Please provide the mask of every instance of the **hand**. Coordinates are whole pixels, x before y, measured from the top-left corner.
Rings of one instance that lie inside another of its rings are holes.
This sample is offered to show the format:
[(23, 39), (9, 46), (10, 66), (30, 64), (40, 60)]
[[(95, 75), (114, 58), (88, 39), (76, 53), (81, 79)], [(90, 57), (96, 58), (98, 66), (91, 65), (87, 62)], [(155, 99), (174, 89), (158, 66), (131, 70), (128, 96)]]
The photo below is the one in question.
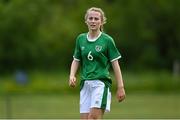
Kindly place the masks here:
[(70, 76), (69, 81), (69, 86), (74, 88), (76, 85), (76, 77), (74, 76)]
[(118, 89), (116, 95), (117, 98), (119, 102), (123, 101), (125, 98), (125, 91), (123, 87), (119, 88)]

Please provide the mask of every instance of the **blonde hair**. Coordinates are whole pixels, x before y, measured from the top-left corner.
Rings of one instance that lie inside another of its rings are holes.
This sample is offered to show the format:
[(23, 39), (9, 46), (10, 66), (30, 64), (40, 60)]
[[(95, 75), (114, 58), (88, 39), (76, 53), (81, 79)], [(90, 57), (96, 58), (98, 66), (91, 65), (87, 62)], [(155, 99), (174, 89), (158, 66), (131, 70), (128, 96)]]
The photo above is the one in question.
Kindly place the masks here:
[(102, 25), (100, 27), (100, 31), (103, 31), (103, 26), (106, 22), (107, 18), (106, 18), (104, 13), (102, 9), (100, 8), (94, 7), (89, 8), (86, 12), (85, 17), (85, 22), (87, 20), (88, 14), (91, 10), (92, 11), (98, 12), (102, 15), (100, 16), (101, 18)]

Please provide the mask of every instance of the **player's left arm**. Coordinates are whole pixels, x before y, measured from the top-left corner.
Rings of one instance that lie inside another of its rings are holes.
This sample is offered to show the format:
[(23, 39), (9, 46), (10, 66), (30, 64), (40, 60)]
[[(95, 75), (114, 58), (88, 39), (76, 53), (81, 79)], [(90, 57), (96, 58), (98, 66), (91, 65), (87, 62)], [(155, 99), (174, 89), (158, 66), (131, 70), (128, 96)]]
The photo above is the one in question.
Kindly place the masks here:
[(116, 96), (119, 102), (120, 102), (125, 99), (125, 92), (123, 80), (120, 67), (118, 60), (115, 60), (111, 62), (113, 70), (114, 70), (115, 78), (117, 82), (117, 91)]

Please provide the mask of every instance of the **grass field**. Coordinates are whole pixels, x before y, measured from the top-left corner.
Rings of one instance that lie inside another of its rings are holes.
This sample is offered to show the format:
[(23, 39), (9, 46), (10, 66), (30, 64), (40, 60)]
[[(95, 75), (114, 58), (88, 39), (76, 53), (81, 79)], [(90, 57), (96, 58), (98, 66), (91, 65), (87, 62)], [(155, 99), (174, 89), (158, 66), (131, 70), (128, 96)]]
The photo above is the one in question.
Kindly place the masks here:
[[(69, 88), (68, 83), (68, 72), (64, 73), (54, 72), (32, 72), (28, 74), (29, 76), (28, 78), (29, 82), (25, 85), (18, 84), (15, 79), (13, 75), (0, 76), (0, 119), (5, 118), (27, 118), (34, 119), (32, 118), (42, 119), (46, 118), (55, 119), (53, 118), (61, 119), (65, 119), (79, 118), (79, 97), (77, 93), (79, 92), (79, 88), (73, 89)], [(154, 72), (156, 71), (148, 72), (148, 71), (140, 73), (129, 72), (127, 71), (123, 76), (125, 84), (127, 95), (126, 100), (119, 104), (116, 100), (115, 95), (113, 95), (111, 109), (111, 113), (105, 113), (104, 118), (118, 119), (121, 118), (127, 119), (131, 118), (144, 118), (148, 119), (159, 118), (163, 119), (166, 118), (180, 118), (180, 76), (173, 77), (171, 73), (164, 71)], [(116, 85), (114, 79), (112, 76), (113, 80), (112, 90), (114, 94), (115, 92)], [(14, 94), (8, 97), (7, 97), (5, 93)]]
[[(67, 119), (75, 118), (79, 118), (79, 96), (77, 95), (72, 94), (60, 95), (61, 94), (53, 95), (45, 95), (39, 94), (41, 95), (16, 95), (10, 96), (10, 100), (8, 104), (8, 111), (7, 108), (7, 97), (5, 96), (0, 96), (0, 118), (19, 118), (17, 119), (24, 118), (31, 118), (29, 119), (38, 118), (42, 118), (40, 119), (48, 118), (55, 119), (53, 118), (61, 119), (69, 118)], [(115, 95), (113, 95), (112, 102), (111, 112), (109, 113), (105, 113), (104, 119), (105, 118), (145, 118), (180, 118), (180, 95), (178, 94), (166, 94), (145, 93), (139, 93), (134, 94), (127, 94), (126, 100), (119, 104), (116, 100)]]

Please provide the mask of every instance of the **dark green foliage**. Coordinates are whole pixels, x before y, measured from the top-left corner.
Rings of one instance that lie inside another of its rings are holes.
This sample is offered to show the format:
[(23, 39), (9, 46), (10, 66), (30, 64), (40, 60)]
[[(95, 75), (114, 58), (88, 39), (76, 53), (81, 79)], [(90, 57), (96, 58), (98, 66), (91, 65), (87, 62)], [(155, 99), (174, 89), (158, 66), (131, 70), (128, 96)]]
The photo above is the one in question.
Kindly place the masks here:
[(13, 71), (17, 69), (68, 69), (71, 61), (75, 43), (76, 36), (82, 32), (88, 32), (84, 20), (84, 14), (89, 7), (95, 6), (100, 7), (105, 11), (107, 18), (107, 23), (104, 27), (106, 32), (114, 38), (117, 45), (123, 56), (122, 62), (127, 68), (170, 69), (174, 61), (179, 61), (180, 57), (179, 55), (180, 47), (180, 23), (179, 25), (180, 17), (180, 1), (178, 0), (99, 0), (95, 1), (73, 0), (1, 0), (0, 3), (0, 73)]

